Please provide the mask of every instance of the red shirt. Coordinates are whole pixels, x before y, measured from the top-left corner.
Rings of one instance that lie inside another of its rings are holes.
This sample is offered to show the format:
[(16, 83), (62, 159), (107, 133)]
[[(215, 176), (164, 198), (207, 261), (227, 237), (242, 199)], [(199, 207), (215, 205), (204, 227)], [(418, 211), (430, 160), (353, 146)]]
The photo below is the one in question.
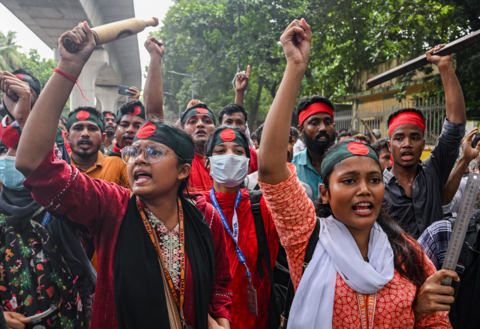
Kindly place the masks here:
[[(67, 215), (71, 221), (85, 225), (93, 235), (98, 257), (97, 281), (91, 326), (92, 329), (97, 328), (107, 329), (112, 328), (118, 328), (113, 285), (113, 268), (116, 245), (121, 224), (125, 215), (131, 191), (114, 183), (109, 183), (100, 179), (93, 179), (84, 174), (80, 173), (76, 167), (68, 165), (65, 161), (57, 160), (53, 152), (48, 155), (40, 165), (24, 182), (25, 188), (31, 191), (36, 202), (43, 206), (48, 210)], [(223, 226), (218, 215), (213, 210), (212, 206), (207, 204), (203, 198), (197, 199), (197, 206), (204, 214), (211, 228), (214, 241), (216, 268), (213, 290), (209, 308), (212, 316), (230, 319), (231, 307), (231, 291), (228, 287), (231, 281), (228, 258), (225, 256), (226, 244)], [(188, 289), (193, 286), (193, 280), (189, 283), (187, 278), (187, 288), (185, 306), (185, 315), (187, 320), (195, 317), (194, 312), (193, 289)]]
[[(232, 323), (231, 329), (262, 329), (267, 328), (270, 302), (270, 296), (271, 284), (265, 264), (263, 265), (265, 276), (262, 281), (257, 266), (258, 248), (255, 225), (248, 191), (245, 189), (241, 189), (242, 197), (237, 212), (239, 231), (238, 243), (240, 248), (246, 259), (247, 265), (252, 275), (252, 281), (257, 293), (257, 302), (259, 315), (255, 316), (248, 312), (247, 296), (246, 291), (249, 284), (243, 264), (239, 262), (236, 252), (236, 245), (232, 237), (225, 231), (227, 245), (228, 255), (230, 259), (230, 271), (233, 277), (232, 283), (230, 287), (233, 292)], [(266, 205), (265, 201), (262, 196), (260, 203), (262, 216), (264, 224), (270, 255), (272, 269), (274, 268), (279, 246), (279, 238), (271, 215)], [(229, 225), (232, 229), (232, 222), (236, 193), (224, 193), (216, 192), (215, 195)], [(201, 192), (210, 203), (210, 191)]]
[(254, 172), (258, 171), (258, 162), (257, 155), (255, 147), (250, 145), (249, 147), (250, 153), (250, 170), (248, 174), (254, 173)]

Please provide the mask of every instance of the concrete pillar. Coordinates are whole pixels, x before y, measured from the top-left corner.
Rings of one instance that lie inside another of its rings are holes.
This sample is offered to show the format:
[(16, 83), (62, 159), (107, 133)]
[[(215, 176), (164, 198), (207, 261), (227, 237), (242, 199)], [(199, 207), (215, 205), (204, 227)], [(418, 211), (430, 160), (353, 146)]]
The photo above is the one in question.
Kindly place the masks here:
[(88, 100), (88, 102), (83, 98), (79, 89), (75, 85), (70, 97), (70, 107), (72, 111), (79, 106), (88, 106), (95, 107), (96, 97), (96, 90), (95, 83), (98, 76), (103, 69), (109, 65), (109, 57), (106, 51), (102, 48), (97, 48), (92, 54), (89, 60), (84, 67), (78, 82), (85, 96)]
[[(101, 104), (101, 111), (110, 111), (116, 114), (117, 108), (117, 104), (118, 100), (123, 96), (118, 93), (118, 86), (96, 86), (95, 93), (97, 98)], [(98, 104), (97, 109), (100, 107)]]

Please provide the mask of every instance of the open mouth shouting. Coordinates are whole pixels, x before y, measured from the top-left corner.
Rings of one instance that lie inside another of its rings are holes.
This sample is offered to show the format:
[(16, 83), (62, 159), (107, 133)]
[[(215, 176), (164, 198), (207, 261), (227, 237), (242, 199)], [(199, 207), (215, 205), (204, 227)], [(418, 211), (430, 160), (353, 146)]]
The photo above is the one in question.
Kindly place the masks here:
[(353, 206), (352, 208), (354, 212), (355, 213), (360, 216), (368, 216), (372, 214), (373, 212), (373, 203), (368, 201), (361, 201)]
[(413, 160), (414, 156), (413, 152), (409, 150), (405, 151), (402, 151), (400, 155), (401, 155), (401, 159), (406, 162), (408, 162), (412, 160)]
[(82, 150), (86, 150), (93, 146), (93, 142), (90, 140), (86, 139), (82, 139), (77, 142), (77, 146), (81, 148)]
[(147, 170), (139, 169), (135, 169), (134, 172), (134, 176), (135, 184), (137, 185), (141, 185), (146, 183), (150, 181), (152, 178), (151, 174), (146, 171)]
[(125, 144), (130, 146), (133, 142), (134, 136), (135, 135), (127, 134), (122, 137), (125, 142), (127, 143)]

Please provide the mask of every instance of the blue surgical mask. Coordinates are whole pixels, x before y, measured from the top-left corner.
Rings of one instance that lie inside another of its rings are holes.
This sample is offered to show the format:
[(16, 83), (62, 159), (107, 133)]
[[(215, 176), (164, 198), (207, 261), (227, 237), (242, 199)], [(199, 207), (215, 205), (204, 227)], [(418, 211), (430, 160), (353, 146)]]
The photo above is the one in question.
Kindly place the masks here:
[(249, 161), (250, 159), (244, 156), (241, 156), (229, 154), (230, 155), (222, 155), (209, 157), (210, 165), (210, 174), (215, 181), (220, 184), (224, 186), (229, 188), (237, 186), (241, 184), (244, 180), (249, 170)]
[(23, 189), (23, 183), (25, 176), (19, 171), (15, 167), (15, 157), (9, 156), (0, 156), (0, 179), (4, 186), (10, 189), (19, 190)]

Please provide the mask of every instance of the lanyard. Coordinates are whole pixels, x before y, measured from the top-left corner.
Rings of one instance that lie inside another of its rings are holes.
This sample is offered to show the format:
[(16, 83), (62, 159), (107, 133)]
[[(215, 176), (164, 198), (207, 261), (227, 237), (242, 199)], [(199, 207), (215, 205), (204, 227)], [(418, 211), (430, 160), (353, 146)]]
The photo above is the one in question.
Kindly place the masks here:
[(357, 292), (356, 291), (357, 300), (359, 308), (360, 315), (362, 327), (362, 329), (372, 329), (374, 324), (374, 319), (376, 303), (376, 294), (367, 295)]
[(45, 227), (46, 227), (52, 217), (52, 215), (48, 212), (46, 212), (41, 223), (42, 226)]
[(185, 327), (185, 321), (183, 309), (184, 309), (185, 291), (185, 245), (184, 222), (183, 207), (180, 198), (178, 198), (179, 233), (179, 242), (181, 247), (180, 256), (180, 267), (181, 271), (180, 288), (180, 299), (177, 293), (174, 284), (169, 272), (164, 263), (159, 244), (155, 241), (157, 240), (154, 232), (151, 226), (139, 201), (139, 199), (137, 196), (136, 202), (138, 210), (139, 211), (145, 226), (156, 251), (157, 255), (161, 261), (163, 271), (165, 276), (167, 280), (171, 291), (176, 303), (180, 310), (180, 314), (181, 320)]
[(234, 211), (234, 215), (232, 221), (233, 232), (232, 232), (215, 196), (213, 187), (210, 193), (210, 196), (212, 203), (220, 217), (223, 225), (225, 229), (230, 235), (236, 243), (236, 250), (237, 256), (240, 262), (245, 266), (246, 270), (246, 274), (249, 279), (251, 279), (251, 274), (246, 263), (246, 259), (238, 245), (238, 230), (239, 232), (238, 223), (238, 219), (237, 215), (236, 210), (240, 202), (242, 196), (239, 188), (235, 200)]

